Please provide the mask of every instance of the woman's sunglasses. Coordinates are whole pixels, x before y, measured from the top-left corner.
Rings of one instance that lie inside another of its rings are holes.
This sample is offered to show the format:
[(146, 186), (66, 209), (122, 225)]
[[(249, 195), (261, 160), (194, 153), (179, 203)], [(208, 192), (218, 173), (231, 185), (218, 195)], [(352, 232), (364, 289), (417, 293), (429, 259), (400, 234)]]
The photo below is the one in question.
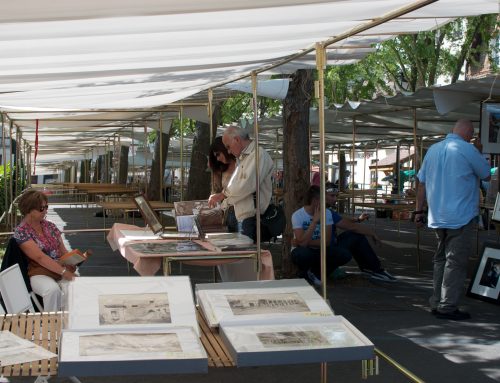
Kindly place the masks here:
[(42, 212), (46, 210), (48, 210), (48, 205), (43, 205), (45, 206), (41, 206), (39, 209), (40, 212)]

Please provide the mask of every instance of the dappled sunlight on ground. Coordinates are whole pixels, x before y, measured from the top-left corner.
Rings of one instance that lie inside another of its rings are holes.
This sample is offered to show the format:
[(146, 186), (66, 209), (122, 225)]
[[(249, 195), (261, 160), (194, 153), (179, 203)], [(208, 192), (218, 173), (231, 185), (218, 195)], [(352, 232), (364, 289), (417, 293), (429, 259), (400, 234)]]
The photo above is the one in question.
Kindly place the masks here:
[[(487, 377), (494, 378), (500, 376), (500, 341), (497, 336), (500, 332), (500, 324), (496, 323), (478, 322), (444, 322), (440, 325), (433, 325), (396, 330), (392, 331), (392, 333), (410, 340), (420, 346), (432, 351), (437, 352), (450, 361), (457, 364), (472, 363), (483, 363), (492, 365), (480, 369)], [(481, 335), (470, 336), (470, 331), (473, 327), (476, 331), (479, 327)]]

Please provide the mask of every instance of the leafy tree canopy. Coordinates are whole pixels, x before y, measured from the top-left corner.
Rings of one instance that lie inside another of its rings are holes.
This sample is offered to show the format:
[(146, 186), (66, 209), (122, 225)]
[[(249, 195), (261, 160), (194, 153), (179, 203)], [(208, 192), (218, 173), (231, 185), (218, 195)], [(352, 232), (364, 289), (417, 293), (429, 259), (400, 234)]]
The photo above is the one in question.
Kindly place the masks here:
[(498, 37), (499, 29), (498, 14), (467, 18), (461, 18), (432, 31), (422, 32), (415, 35), (402, 35), (376, 46), (376, 51), (370, 54), (358, 63), (344, 66), (328, 67), (325, 76), (325, 93), (328, 103), (344, 103), (346, 99), (355, 100), (370, 99), (380, 94), (393, 95), (397, 90), (414, 91), (419, 88), (436, 84), (438, 78), (445, 78), (451, 83), (456, 82), (463, 73), (464, 63), (466, 73), (472, 74), (480, 72), (488, 62), (492, 71), (498, 70), (495, 59), (498, 55), (498, 47), (493, 44)]

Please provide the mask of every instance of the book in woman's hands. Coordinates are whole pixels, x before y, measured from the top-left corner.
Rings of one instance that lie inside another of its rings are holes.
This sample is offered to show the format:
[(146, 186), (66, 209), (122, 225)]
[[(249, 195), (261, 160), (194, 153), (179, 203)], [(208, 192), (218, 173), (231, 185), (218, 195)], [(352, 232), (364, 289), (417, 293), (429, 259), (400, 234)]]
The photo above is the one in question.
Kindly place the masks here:
[(59, 262), (64, 265), (70, 265), (77, 266), (79, 265), (88, 259), (88, 257), (92, 254), (92, 250), (87, 250), (87, 251), (83, 253), (79, 250), (75, 249), (63, 255), (59, 258)]

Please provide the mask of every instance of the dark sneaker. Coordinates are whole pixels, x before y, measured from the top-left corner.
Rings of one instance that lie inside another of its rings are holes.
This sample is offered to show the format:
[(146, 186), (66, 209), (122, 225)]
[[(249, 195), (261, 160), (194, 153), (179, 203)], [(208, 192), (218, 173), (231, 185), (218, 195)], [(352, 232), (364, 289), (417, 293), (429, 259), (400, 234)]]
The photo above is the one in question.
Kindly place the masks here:
[(348, 277), (348, 273), (344, 270), (342, 268), (338, 267), (330, 274), (329, 278), (333, 280), (340, 280)]
[(471, 316), (468, 312), (462, 311), (461, 311), (457, 309), (458, 310), (456, 310), (452, 312), (444, 313), (437, 310), (435, 316), (435, 317), (440, 319), (457, 320), (466, 320), (471, 318)]
[(372, 271), (370, 274), (370, 279), (372, 279), (385, 282), (396, 282), (397, 278), (393, 276), (388, 272), (384, 270), (380, 270), (378, 271)]
[(320, 279), (310, 270), (308, 270), (307, 273), (307, 279), (312, 285), (316, 287), (320, 287), (322, 284)]

